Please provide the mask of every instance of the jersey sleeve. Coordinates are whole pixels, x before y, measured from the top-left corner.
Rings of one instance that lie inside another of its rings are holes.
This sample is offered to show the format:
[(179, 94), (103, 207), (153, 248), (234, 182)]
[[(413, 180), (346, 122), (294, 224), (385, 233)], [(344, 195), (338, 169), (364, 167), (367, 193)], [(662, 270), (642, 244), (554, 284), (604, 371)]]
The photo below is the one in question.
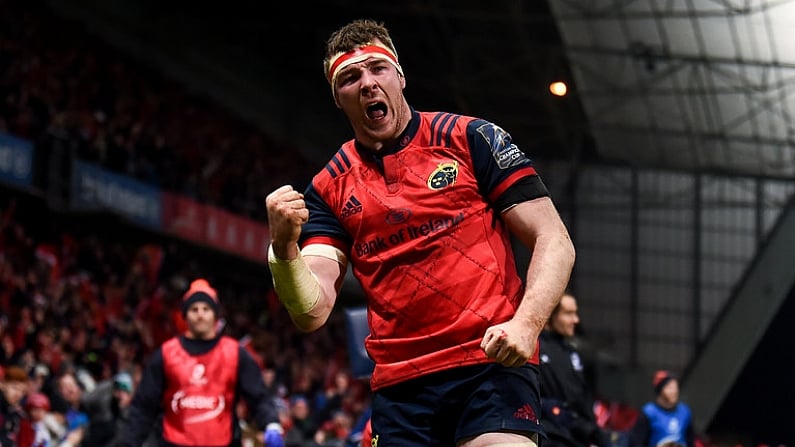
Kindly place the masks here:
[(339, 220), (328, 205), (323, 199), (312, 183), (305, 189), (304, 198), (309, 214), (309, 220), (304, 225), (298, 242), (301, 248), (314, 243), (321, 243), (334, 246), (339, 249), (344, 253), (349, 253), (351, 242), (351, 238), (342, 226)]
[(467, 125), (467, 138), (479, 187), (483, 195), (497, 210), (502, 211), (517, 203), (550, 195), (536, 171), (532, 161), (517, 145), (513, 143), (511, 135), (498, 125), (482, 119), (474, 119)]

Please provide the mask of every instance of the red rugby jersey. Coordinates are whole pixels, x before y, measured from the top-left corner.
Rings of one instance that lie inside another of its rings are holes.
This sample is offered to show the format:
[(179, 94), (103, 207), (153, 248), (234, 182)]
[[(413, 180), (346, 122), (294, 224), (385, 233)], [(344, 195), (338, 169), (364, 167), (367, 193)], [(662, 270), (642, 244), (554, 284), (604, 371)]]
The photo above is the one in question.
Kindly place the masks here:
[[(376, 155), (357, 147), (353, 140), (344, 144), (306, 190), (305, 197), (311, 216), (303, 227), (300, 243), (302, 247), (315, 243), (333, 244), (347, 254), (352, 269), (367, 297), (370, 334), (364, 343), (375, 364), (370, 386), (375, 389), (429, 373), (458, 366), (490, 362), (479, 345), (487, 327), (511, 319), (522, 296), (522, 281), (516, 271), (509, 234), (491, 203), (519, 179), (537, 175), (530, 159), (511, 142), (510, 135), (495, 124), (479, 119), (454, 114), (413, 111), (412, 120), (395, 150)], [(537, 364), (537, 351), (532, 361)]]

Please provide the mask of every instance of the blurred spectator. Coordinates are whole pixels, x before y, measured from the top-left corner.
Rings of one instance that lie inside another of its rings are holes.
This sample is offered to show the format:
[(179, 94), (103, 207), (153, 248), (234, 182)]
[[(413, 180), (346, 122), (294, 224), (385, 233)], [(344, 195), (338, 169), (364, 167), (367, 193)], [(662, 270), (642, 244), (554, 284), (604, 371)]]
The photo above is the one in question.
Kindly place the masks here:
[(346, 447), (350, 435), (353, 423), (349, 414), (340, 410), (333, 413), (330, 418), (323, 423), (315, 435), (315, 443), (323, 447)]
[(654, 374), (652, 383), (656, 399), (647, 403), (642, 407), (631, 433), (631, 446), (636, 447), (695, 447), (696, 437), (690, 409), (686, 403), (680, 401), (678, 380), (670, 371), (660, 370)]
[(45, 394), (38, 392), (33, 392), (26, 397), (25, 408), (29, 418), (23, 422), (23, 427), (18, 440), (17, 447), (49, 447), (54, 446), (52, 436), (45, 420), (46, 416), (50, 409), (50, 403), (49, 399)]
[(89, 423), (88, 414), (84, 411), (82, 403), (83, 389), (78, 381), (76, 374), (71, 370), (67, 370), (58, 377), (57, 382), (57, 390), (58, 394), (61, 398), (61, 406), (55, 408), (61, 418), (62, 431), (58, 432), (60, 445), (65, 447), (64, 443), (70, 447), (75, 447), (81, 444), (87, 433)]
[(543, 444), (550, 446), (575, 447), (592, 445), (599, 446), (606, 446), (610, 443), (606, 435), (596, 421), (592, 391), (586, 381), (583, 361), (577, 349), (571, 342), (580, 321), (576, 299), (572, 294), (566, 293), (552, 312), (545, 328), (539, 336), (542, 410), (542, 423), (549, 440)]
[[(50, 370), (44, 363), (38, 363), (33, 367), (31, 368), (29, 373), (30, 377), (30, 392), (50, 392), (49, 379), (50, 381)], [(49, 408), (49, 401), (48, 406)]]
[(371, 425), (371, 419), (372, 411), (369, 405), (360, 415), (358, 420), (354, 423), (347, 441), (347, 447), (370, 447), (371, 445), (372, 430)]
[(351, 379), (347, 370), (341, 369), (335, 372), (323, 391), (316, 394), (314, 407), (316, 414), (316, 421), (321, 422), (331, 420), (334, 414), (342, 410), (344, 406), (352, 400), (354, 391), (351, 387)]
[(0, 445), (5, 446), (16, 446), (21, 425), (25, 415), (22, 405), (22, 400), (27, 392), (28, 388), (28, 376), (24, 369), (18, 366), (8, 366), (3, 372), (4, 376), (0, 382), (0, 416), (2, 423), (0, 426)]
[(263, 362), (263, 367), (262, 374), (265, 385), (271, 395), (283, 398), (287, 396), (288, 392), (287, 386), (283, 382), (279, 376), (275, 364), (269, 361)]
[(616, 439), (612, 443), (615, 445), (620, 443), (619, 439), (628, 437), (630, 430), (637, 420), (639, 409), (629, 403), (616, 400), (603, 399), (596, 400), (594, 411), (597, 417), (597, 423), (606, 430), (610, 432), (611, 440)]
[(131, 400), (133, 389), (133, 380), (130, 374), (126, 372), (120, 372), (111, 379), (102, 381), (91, 391), (83, 394), (81, 400), (81, 407), (87, 415), (89, 421), (86, 434), (83, 443), (87, 446), (101, 446), (108, 445), (114, 438), (124, 419)]
[(303, 447), (309, 442), (313, 440), (314, 436), (318, 429), (318, 425), (315, 423), (308, 400), (304, 395), (295, 395), (289, 400), (290, 420), (290, 424), (285, 429), (285, 447)]
[(112, 406), (114, 427), (113, 428), (113, 438), (107, 445), (110, 447), (119, 447), (124, 444), (122, 437), (129, 421), (129, 413), (134, 391), (134, 380), (130, 374), (125, 372), (121, 372), (116, 375), (113, 380), (113, 392)]

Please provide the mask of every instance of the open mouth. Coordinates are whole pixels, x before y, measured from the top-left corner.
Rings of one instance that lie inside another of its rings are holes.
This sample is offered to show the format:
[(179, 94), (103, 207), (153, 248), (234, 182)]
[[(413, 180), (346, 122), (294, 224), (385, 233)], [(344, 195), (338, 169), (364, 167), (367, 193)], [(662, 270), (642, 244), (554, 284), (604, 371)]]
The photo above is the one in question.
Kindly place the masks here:
[(366, 114), (369, 119), (380, 119), (385, 117), (388, 110), (386, 104), (382, 102), (378, 102), (367, 106), (366, 110)]

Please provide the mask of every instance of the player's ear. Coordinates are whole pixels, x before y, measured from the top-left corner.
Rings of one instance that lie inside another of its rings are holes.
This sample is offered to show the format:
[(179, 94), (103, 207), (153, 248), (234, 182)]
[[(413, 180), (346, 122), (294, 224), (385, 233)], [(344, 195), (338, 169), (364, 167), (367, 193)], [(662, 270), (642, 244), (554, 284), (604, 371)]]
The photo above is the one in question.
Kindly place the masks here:
[(400, 79), (401, 85), (401, 89), (405, 89), (406, 85), (406, 80), (405, 76), (399, 73), (398, 75)]

